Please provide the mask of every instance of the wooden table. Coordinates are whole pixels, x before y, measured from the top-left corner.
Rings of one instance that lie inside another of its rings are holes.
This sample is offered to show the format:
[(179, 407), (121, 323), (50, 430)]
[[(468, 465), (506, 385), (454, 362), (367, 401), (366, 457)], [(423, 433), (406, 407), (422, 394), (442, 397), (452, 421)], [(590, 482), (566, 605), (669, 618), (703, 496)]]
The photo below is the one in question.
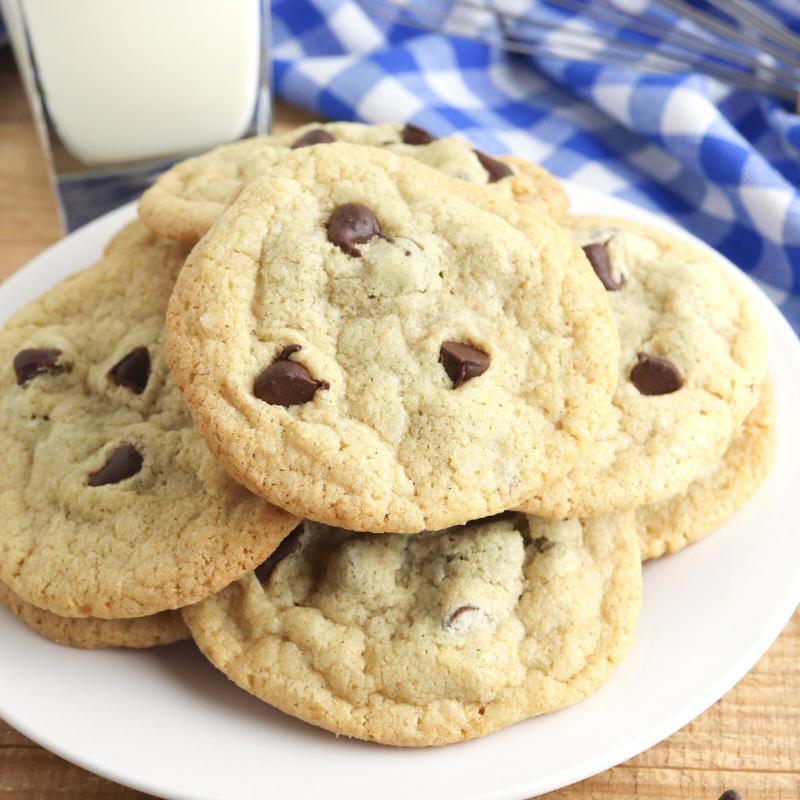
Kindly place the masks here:
[[(549, 800), (653, 798), (716, 800), (725, 788), (739, 788), (745, 800), (797, 800), (800, 796), (800, 611), (756, 668), (731, 692), (696, 721), (656, 747), (626, 763), (582, 783), (547, 796)], [(43, 158), (9, 52), (0, 52), (0, 278), (4, 278), (61, 235)], [(0, 721), (0, 800), (133, 800), (144, 795), (103, 780), (46, 752)], [(310, 119), (302, 112), (284, 107), (276, 109), (277, 124), (285, 126)]]

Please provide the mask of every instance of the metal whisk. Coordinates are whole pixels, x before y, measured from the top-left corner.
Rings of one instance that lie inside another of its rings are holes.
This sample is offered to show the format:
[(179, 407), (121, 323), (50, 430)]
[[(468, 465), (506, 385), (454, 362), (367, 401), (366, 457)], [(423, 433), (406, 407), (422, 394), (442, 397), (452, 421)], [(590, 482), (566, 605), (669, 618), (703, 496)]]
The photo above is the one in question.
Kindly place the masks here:
[(789, 29), (777, 15), (751, 0), (705, 0), (701, 4), (680, 0), (653, 0), (647, 4), (634, 0), (360, 0), (366, 10), (394, 22), (475, 40), (510, 51), (536, 56), (634, 66), (642, 70), (665, 73), (697, 71), (739, 87), (797, 102), (800, 94), (800, 37)]

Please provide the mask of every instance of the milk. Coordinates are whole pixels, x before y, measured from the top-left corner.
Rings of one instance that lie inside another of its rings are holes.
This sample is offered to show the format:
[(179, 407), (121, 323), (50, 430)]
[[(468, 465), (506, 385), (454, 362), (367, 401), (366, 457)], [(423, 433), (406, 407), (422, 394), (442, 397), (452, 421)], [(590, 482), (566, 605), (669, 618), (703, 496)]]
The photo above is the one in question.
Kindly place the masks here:
[(257, 104), (260, 83), (262, 22), (260, 0), (20, 0), (39, 81), (51, 123), (67, 151), (85, 165), (96, 166), (153, 159), (200, 150), (241, 137), (249, 127)]

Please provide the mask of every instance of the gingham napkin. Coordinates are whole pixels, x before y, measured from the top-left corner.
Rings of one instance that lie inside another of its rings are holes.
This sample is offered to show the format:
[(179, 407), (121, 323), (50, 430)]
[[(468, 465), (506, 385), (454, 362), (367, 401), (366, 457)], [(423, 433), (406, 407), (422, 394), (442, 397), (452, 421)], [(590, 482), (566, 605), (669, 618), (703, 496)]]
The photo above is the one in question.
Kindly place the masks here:
[[(354, 0), (273, 0), (275, 86), (278, 96), (331, 118), (369, 121), (412, 121), (438, 135), (460, 134), (491, 153), (516, 153), (540, 163), (556, 175), (616, 195), (669, 217), (704, 239), (761, 283), (795, 328), (800, 333), (800, 119), (786, 104), (729, 87), (699, 74), (660, 76), (604, 64), (601, 49), (594, 64), (513, 55), (472, 42), (392, 24), (370, 14)], [(797, 0), (782, 0), (786, 22), (800, 25)]]

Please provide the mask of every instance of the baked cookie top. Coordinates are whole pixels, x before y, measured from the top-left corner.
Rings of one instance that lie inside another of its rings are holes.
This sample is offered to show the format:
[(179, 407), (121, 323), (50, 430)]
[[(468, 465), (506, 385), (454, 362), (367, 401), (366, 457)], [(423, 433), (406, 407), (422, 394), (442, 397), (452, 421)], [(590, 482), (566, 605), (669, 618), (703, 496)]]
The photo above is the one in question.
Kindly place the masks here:
[(618, 348), (616, 330), (605, 293), (576, 245), (558, 226), (529, 209), (378, 148), (339, 144), (288, 153), (269, 175), (250, 184), (191, 253), (177, 281), (167, 314), (167, 357), (200, 431), (229, 472), (245, 486), (292, 513), (353, 530), (404, 532), (437, 529), (500, 512), (570, 467), (593, 437), (616, 383)]
[(59, 644), (88, 649), (109, 647), (144, 648), (168, 644), (189, 638), (189, 633), (179, 611), (166, 611), (143, 617), (123, 619), (70, 618), (60, 616), (26, 602), (12, 592), (8, 586), (0, 581), (0, 603), (29, 627), (44, 637)]
[(285, 712), (333, 732), (393, 745), (412, 746), (439, 745), (483, 735), (524, 719), (561, 708), (582, 699), (606, 681), (630, 648), (640, 605), (641, 579), (640, 557), (632, 513), (584, 521), (548, 521), (516, 515), (473, 523), (462, 529), (405, 536), (358, 534), (305, 522), (263, 566), (216, 595), (182, 611), (196, 643), (213, 664), (244, 689)]
[(111, 618), (142, 616), (188, 604), (218, 590), (263, 560), (294, 525), (296, 520), (241, 488), (218, 467), (197, 431), (169, 375), (162, 353), (164, 311), (171, 288), (186, 255), (182, 246), (156, 238), (138, 222), (127, 226), (113, 241), (99, 264), (66, 279), (14, 315), (0, 331), (0, 447), (5, 457), (0, 476), (0, 579), (25, 601), (63, 616)]
[(220, 146), (205, 154), (179, 163), (162, 175), (140, 200), (139, 213), (146, 225), (160, 235), (191, 243), (198, 241), (220, 215), (245, 184), (269, 170), (292, 149), (320, 144), (343, 142), (381, 147), (418, 160), (449, 175), (480, 185), (488, 186), (494, 193), (526, 203), (543, 212), (558, 216), (566, 213), (568, 198), (558, 181), (544, 169), (524, 159), (516, 157), (492, 157), (475, 149), (466, 141), (453, 137), (436, 139), (425, 131), (412, 125), (385, 124), (369, 125), (358, 123), (338, 122), (334, 123), (313, 123), (278, 135), (255, 137)]
[(772, 464), (775, 445), (775, 403), (771, 384), (768, 378), (762, 386), (758, 403), (745, 420), (741, 430), (728, 447), (720, 461), (705, 473), (694, 480), (684, 492), (667, 500), (637, 509), (635, 513), (643, 560), (675, 552), (711, 533), (750, 498), (766, 477)]
[(527, 512), (554, 518), (611, 513), (666, 499), (684, 490), (693, 479), (719, 460), (757, 399), (767, 368), (766, 338), (758, 316), (741, 285), (712, 255), (672, 234), (623, 219), (596, 217), (574, 217), (564, 221), (592, 263), (609, 300), (619, 331), (621, 350), (618, 383), (612, 406), (594, 443), (569, 473), (531, 494), (520, 507)]

